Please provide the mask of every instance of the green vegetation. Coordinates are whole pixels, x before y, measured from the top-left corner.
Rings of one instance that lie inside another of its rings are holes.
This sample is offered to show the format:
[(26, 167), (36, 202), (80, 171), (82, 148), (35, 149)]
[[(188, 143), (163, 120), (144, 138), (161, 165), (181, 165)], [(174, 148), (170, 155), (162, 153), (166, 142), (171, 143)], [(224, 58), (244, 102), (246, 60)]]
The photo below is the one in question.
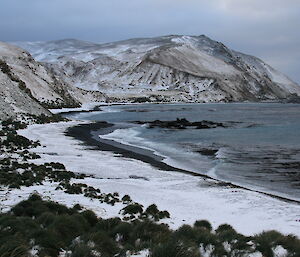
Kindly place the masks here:
[(71, 178), (81, 178), (85, 175), (80, 174), (78, 175), (70, 171), (66, 171), (64, 167), (62, 168), (56, 168), (57, 163), (46, 163), (41, 165), (37, 165), (32, 163), (23, 163), (12, 161), (8, 158), (0, 159), (0, 184), (3, 185), (8, 186), (11, 188), (19, 188), (22, 186), (29, 186), (43, 184), (44, 181), (61, 182), (68, 183)]
[(194, 227), (201, 229), (207, 229), (209, 231), (213, 230), (212, 229), (212, 227), (210, 223), (206, 220), (199, 220), (194, 223)]
[[(35, 142), (17, 134), (17, 130), (27, 128), (27, 123), (19, 121), (14, 120), (10, 118), (9, 119), (2, 121), (0, 125), (1, 130), (0, 131), (0, 150), (7, 152), (14, 152), (18, 150), (33, 148), (38, 146), (40, 142)], [(58, 115), (47, 116), (43, 114), (39, 116), (27, 114), (27, 118), (28, 118), (27, 122), (32, 122), (38, 124), (42, 124), (54, 122), (66, 121), (68, 120)]]
[(15, 128), (17, 127), (17, 129), (24, 128), (26, 125), (22, 123), (18, 122), (12, 123), (14, 124), (6, 125), (4, 121), (2, 124), (1, 136), (0, 141), (1, 144), (0, 149), (1, 152), (8, 152), (12, 153), (21, 150), (23, 150), (36, 147), (39, 145), (39, 142), (35, 142), (28, 139), (20, 135), (18, 135)]
[(28, 149), (36, 147), (40, 145), (39, 142), (30, 140), (17, 134), (16, 130), (21, 129), (26, 127), (26, 124), (21, 122), (10, 120), (3, 121), (1, 125), (2, 127), (0, 141), (0, 153), (5, 154), (7, 157), (0, 159), (0, 184), (12, 188), (19, 188), (22, 186), (30, 186), (38, 184), (42, 184), (45, 180), (56, 182), (63, 182), (68, 183), (71, 178), (83, 178), (83, 175), (77, 175), (72, 172), (66, 170), (63, 164), (51, 162), (40, 165), (28, 162), (28, 160), (40, 158), (40, 156), (34, 153), (30, 153)]
[(159, 210), (155, 204), (150, 205), (145, 211), (145, 215), (146, 213), (147, 218), (149, 218), (155, 221), (159, 221), (160, 219), (169, 218), (170, 218), (170, 216), (169, 212), (165, 211), (159, 211)]
[(68, 121), (67, 119), (62, 117), (61, 115), (57, 114), (53, 114), (50, 116), (44, 115), (46, 114), (42, 114), (38, 116), (34, 115), (29, 115), (34, 122), (34, 123), (38, 124), (42, 124), (51, 123), (55, 122)]
[[(259, 251), (266, 257), (274, 257), (274, 250), (276, 246), (280, 246), (287, 250), (288, 256), (300, 257), (300, 242), (296, 237), (283, 235), (275, 231), (264, 232), (253, 237), (246, 237), (236, 232), (231, 226), (224, 224), (214, 231), (207, 230), (208, 222), (203, 226), (196, 222), (194, 226), (184, 225), (175, 231), (171, 230), (164, 224), (158, 224), (148, 219), (125, 222), (118, 218), (105, 219), (99, 218), (91, 211), (76, 207), (70, 208), (51, 201), (43, 201), (39, 195), (31, 195), (29, 199), (21, 202), (11, 209), (10, 213), (0, 214), (0, 256), (29, 256), (29, 251), (36, 250), (38, 256), (58, 256), (60, 252), (65, 252), (66, 256), (72, 257), (81, 256), (127, 256), (126, 253), (135, 253), (148, 248), (150, 257), (172, 257), (176, 256), (185, 257), (201, 257), (203, 252), (211, 253), (207, 256), (242, 256)], [(134, 211), (142, 211), (136, 204)], [(150, 210), (156, 209), (152, 206)]]

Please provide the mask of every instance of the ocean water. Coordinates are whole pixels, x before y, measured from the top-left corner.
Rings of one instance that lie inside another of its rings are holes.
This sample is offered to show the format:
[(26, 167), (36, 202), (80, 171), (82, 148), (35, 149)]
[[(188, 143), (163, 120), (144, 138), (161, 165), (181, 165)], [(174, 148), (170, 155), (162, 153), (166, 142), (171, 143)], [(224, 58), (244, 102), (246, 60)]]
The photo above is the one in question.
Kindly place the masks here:
[[(173, 166), (213, 177), (224, 181), (233, 183), (253, 189), (274, 194), (296, 200), (300, 200), (300, 104), (259, 103), (233, 103), (231, 104), (156, 104), (122, 105), (102, 107), (102, 112), (76, 114), (76, 118), (87, 120), (107, 121), (117, 125), (118, 129), (102, 137), (126, 144), (148, 149), (163, 157), (166, 163)], [(137, 125), (135, 121), (173, 120), (177, 118), (185, 118), (190, 121), (196, 121), (207, 120), (219, 122), (227, 122), (231, 126), (227, 128), (197, 129), (188, 128), (184, 130), (160, 128), (150, 128), (145, 125)]]

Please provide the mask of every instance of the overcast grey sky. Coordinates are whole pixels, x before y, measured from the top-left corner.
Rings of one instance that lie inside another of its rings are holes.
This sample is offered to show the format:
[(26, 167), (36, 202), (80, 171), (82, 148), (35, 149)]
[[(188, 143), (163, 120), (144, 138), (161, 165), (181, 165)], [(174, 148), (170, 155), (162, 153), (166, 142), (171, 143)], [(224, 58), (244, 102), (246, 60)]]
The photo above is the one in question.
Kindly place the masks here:
[(23, 41), (52, 40), (68, 38), (73, 38), (98, 42), (106, 42), (138, 37), (148, 37), (171, 34), (199, 35), (204, 34), (225, 44), (230, 48), (259, 57), (284, 73), (300, 84), (300, 0), (0, 0), (0, 41)]

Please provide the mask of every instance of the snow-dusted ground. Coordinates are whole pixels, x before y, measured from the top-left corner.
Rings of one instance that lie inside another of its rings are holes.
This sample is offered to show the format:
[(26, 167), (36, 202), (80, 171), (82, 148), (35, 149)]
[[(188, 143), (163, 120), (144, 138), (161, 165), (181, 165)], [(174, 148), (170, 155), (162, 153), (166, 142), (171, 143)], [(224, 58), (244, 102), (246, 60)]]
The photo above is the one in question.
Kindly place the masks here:
[[(66, 168), (72, 171), (95, 175), (95, 178), (90, 177), (80, 181), (100, 189), (104, 192), (119, 192), (121, 197), (126, 194), (130, 195), (134, 201), (141, 203), (145, 206), (155, 203), (162, 210), (168, 210), (172, 217), (163, 221), (169, 224), (172, 229), (184, 224), (191, 224), (198, 219), (206, 219), (210, 221), (214, 228), (223, 223), (231, 224), (237, 231), (247, 235), (251, 235), (266, 230), (274, 229), (286, 234), (292, 233), (300, 237), (300, 205), (284, 202), (261, 194), (240, 189), (235, 189), (218, 185), (213, 181), (176, 172), (170, 172), (158, 170), (143, 162), (117, 156), (112, 153), (93, 150), (81, 144), (81, 142), (64, 135), (64, 131), (69, 127), (84, 122), (70, 121), (72, 122), (55, 123), (43, 125), (30, 125), (27, 129), (19, 131), (20, 134), (34, 140), (40, 140), (42, 146), (32, 150), (43, 157), (34, 161), (40, 163), (53, 161), (65, 164)], [(91, 200), (81, 195), (70, 195), (55, 189), (55, 184), (46, 183), (41, 186), (25, 187), (8, 191), (0, 191), (1, 203), (2, 207), (6, 210), (21, 200), (27, 198), (34, 190), (40, 193), (45, 197), (70, 206), (79, 203), (85, 207), (93, 210), (100, 216), (105, 218), (116, 216), (123, 205), (119, 204), (112, 206), (100, 203), (96, 200)], [(129, 178), (136, 175), (136, 178)]]

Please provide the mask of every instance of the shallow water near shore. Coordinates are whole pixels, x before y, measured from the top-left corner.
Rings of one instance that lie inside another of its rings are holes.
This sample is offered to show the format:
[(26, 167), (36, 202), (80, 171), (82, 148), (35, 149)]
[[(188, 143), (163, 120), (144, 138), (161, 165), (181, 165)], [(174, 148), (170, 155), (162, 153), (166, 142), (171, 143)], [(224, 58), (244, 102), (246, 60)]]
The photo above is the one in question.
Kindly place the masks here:
[[(164, 157), (164, 162), (175, 167), (206, 175), (253, 189), (266, 192), (296, 200), (300, 200), (300, 105), (296, 104), (261, 103), (236, 103), (234, 104), (154, 104), (122, 105), (102, 107), (103, 112), (94, 112), (70, 115), (79, 119), (86, 120), (105, 121), (116, 124), (118, 128), (112, 132), (100, 137), (141, 148), (149, 149)], [(197, 121), (206, 120), (230, 123), (229, 127), (223, 128), (199, 129), (191, 128), (183, 129), (157, 128), (150, 128), (146, 125), (140, 125), (133, 122), (138, 121), (173, 120), (177, 118), (185, 118), (190, 121)]]

